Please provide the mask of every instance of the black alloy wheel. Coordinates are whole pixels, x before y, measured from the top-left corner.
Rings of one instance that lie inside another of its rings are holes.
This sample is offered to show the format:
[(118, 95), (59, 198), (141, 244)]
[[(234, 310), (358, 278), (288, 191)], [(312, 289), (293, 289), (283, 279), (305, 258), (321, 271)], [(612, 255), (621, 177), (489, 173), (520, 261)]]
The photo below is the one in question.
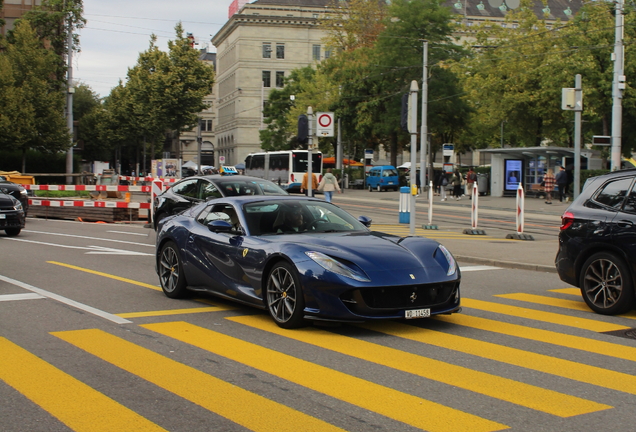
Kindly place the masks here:
[(303, 294), (295, 268), (287, 262), (280, 262), (273, 267), (268, 277), (266, 289), (266, 303), (268, 311), (278, 326), (288, 329), (301, 327), (306, 324), (303, 317), (304, 309), (304, 299)]
[(378, 184), (377, 187), (377, 192), (381, 192), (382, 190), (381, 186)]
[(187, 293), (187, 285), (183, 271), (181, 260), (178, 253), (178, 247), (174, 242), (170, 241), (165, 244), (161, 250), (158, 264), (160, 284), (164, 293), (167, 297), (176, 299), (185, 297)]
[(593, 255), (586, 261), (582, 268), (580, 277), (582, 294), (585, 301), (591, 309), (600, 314), (613, 315), (624, 313), (630, 310), (634, 305), (634, 290), (632, 278), (628, 268), (623, 259), (610, 252), (601, 252)]

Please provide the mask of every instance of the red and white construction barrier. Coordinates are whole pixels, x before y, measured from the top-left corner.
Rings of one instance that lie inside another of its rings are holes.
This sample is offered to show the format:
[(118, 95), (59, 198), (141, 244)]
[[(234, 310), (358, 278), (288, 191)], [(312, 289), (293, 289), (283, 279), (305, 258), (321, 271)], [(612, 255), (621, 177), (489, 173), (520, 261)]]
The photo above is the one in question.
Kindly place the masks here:
[(119, 208), (142, 209), (150, 209), (150, 203), (115, 201), (100, 201), (78, 200), (49, 200), (29, 199), (29, 205), (38, 206), (63, 207), (81, 207), (104, 208)]
[[(123, 176), (119, 176), (120, 181), (121, 180), (134, 181), (143, 181), (150, 182), (158, 179), (152, 177), (143, 177)], [(166, 183), (173, 183), (178, 181), (182, 179), (176, 178), (159, 178), (159, 180), (160, 180)]]
[(28, 190), (55, 191), (108, 191), (131, 192), (142, 192), (147, 193), (151, 192), (151, 186), (130, 186), (108, 185), (22, 185)]

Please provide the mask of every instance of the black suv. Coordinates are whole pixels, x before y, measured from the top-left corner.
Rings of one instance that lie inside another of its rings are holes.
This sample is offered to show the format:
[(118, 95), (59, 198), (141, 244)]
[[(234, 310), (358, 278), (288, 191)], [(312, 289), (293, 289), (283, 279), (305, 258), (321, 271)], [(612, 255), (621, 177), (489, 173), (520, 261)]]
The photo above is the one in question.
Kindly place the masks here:
[(588, 179), (579, 197), (570, 205), (562, 216), (562, 223), (559, 236), (559, 249), (556, 259), (556, 265), (560, 278), (566, 282), (581, 288), (583, 298), (590, 308), (600, 314), (611, 315), (625, 313), (634, 307), (636, 266), (636, 169), (617, 171), (604, 175)]

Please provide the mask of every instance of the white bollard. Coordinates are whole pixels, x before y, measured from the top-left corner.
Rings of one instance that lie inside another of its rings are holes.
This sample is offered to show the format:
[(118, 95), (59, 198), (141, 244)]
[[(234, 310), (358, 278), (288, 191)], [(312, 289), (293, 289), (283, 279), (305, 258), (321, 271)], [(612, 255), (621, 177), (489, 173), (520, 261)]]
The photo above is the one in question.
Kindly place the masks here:
[(433, 182), (431, 181), (429, 182), (428, 197), (428, 224), (432, 226), (433, 211), (434, 191), (433, 186)]
[(522, 184), (521, 185), (521, 181), (517, 190), (516, 201), (516, 216), (517, 234), (522, 234), (524, 227), (524, 206), (525, 196)]
[(478, 221), (478, 197), (479, 197), (477, 180), (473, 183), (473, 187), (471, 191), (472, 196), (471, 197), (472, 202), (471, 209), (471, 226), (473, 230), (477, 229)]

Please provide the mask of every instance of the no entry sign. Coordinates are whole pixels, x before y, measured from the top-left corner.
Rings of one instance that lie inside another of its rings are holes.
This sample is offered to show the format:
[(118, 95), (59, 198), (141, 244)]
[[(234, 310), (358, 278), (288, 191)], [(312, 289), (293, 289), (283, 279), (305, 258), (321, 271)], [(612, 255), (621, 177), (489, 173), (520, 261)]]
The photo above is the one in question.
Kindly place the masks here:
[(317, 122), (316, 131), (316, 135), (319, 137), (334, 137), (334, 112), (318, 112), (316, 115), (316, 124)]

